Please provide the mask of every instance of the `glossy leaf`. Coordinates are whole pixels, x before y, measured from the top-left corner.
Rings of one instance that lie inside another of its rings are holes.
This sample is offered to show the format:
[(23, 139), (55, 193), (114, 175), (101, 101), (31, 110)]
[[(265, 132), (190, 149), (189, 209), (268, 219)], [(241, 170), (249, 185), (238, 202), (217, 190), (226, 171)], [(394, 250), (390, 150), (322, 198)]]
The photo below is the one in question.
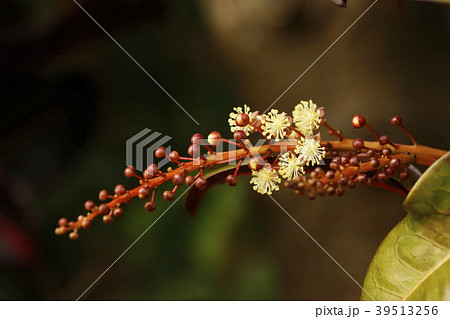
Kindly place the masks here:
[(378, 249), (369, 267), (365, 280), (361, 300), (450, 300), (450, 151), (427, 170), (412, 189), (403, 205), (407, 215), (388, 235)]

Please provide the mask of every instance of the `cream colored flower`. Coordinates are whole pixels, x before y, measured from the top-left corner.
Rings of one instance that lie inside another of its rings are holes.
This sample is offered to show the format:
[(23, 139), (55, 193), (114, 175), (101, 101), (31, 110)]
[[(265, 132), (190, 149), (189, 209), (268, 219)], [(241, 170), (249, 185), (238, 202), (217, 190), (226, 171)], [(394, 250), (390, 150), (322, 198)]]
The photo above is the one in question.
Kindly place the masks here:
[(300, 174), (304, 174), (304, 169), (303, 167), (305, 163), (302, 159), (291, 152), (285, 152), (280, 158), (278, 166), (280, 167), (279, 172), (282, 177), (287, 179), (290, 180), (294, 178)]
[(311, 137), (301, 138), (295, 150), (296, 153), (299, 154), (299, 158), (303, 160), (306, 165), (312, 165), (319, 164), (323, 158), (325, 154), (325, 150), (323, 146), (321, 146), (320, 141), (320, 136), (316, 134), (316, 137)]
[(295, 108), (293, 112), (293, 120), (297, 128), (305, 135), (312, 135), (314, 130), (318, 128), (321, 121), (322, 112), (318, 109), (316, 104), (311, 100), (308, 101), (301, 101)]
[(253, 187), (254, 190), (261, 194), (267, 194), (271, 195), (274, 190), (279, 191), (279, 185), (278, 185), (281, 181), (276, 170), (269, 167), (265, 167), (258, 171), (253, 171), (253, 176), (250, 182), (251, 184), (255, 184)]
[(291, 125), (291, 121), (285, 112), (278, 114), (278, 110), (272, 109), (269, 113), (261, 117), (261, 122), (262, 124), (261, 129), (263, 130), (263, 134), (269, 139), (273, 137), (277, 140), (282, 139), (286, 134), (285, 129)]
[(254, 131), (254, 128), (249, 124), (244, 127), (239, 126), (237, 125), (235, 120), (238, 114), (243, 113), (247, 114), (249, 116), (250, 122), (251, 124), (254, 119), (252, 117), (252, 113), (247, 105), (244, 105), (244, 109), (241, 108), (243, 107), (236, 107), (232, 109), (237, 113), (235, 113), (231, 112), (229, 116), (231, 117), (228, 120), (230, 127), (231, 132), (235, 132), (237, 130), (241, 130), (245, 132), (247, 136), (252, 132)]

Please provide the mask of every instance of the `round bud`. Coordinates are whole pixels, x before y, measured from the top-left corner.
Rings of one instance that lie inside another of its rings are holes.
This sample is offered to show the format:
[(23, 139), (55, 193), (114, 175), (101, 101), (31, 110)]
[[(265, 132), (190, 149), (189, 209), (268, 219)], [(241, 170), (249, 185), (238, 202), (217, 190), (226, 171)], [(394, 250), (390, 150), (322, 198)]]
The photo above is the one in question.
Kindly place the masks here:
[(341, 159), (341, 164), (344, 165), (348, 164), (350, 159), (349, 158), (348, 156), (342, 156)]
[(249, 115), (248, 115), (244, 113), (240, 113), (236, 116), (235, 121), (237, 126), (245, 127), (245, 126), (249, 124), (250, 120)]
[(237, 179), (233, 174), (232, 176), (231, 174), (226, 177), (226, 184), (230, 186), (236, 186), (237, 184)]
[(72, 240), (74, 240), (78, 239), (79, 236), (77, 232), (73, 232), (69, 234), (69, 238)]
[(391, 118), (391, 122), (393, 125), (400, 126), (402, 123), (402, 117), (398, 115), (395, 116)]
[(103, 221), (105, 224), (109, 224), (113, 223), (113, 217), (109, 215), (104, 215), (103, 217)]
[(371, 158), (375, 156), (376, 154), (374, 150), (368, 150), (366, 154), (367, 156), (367, 157)]
[(94, 209), (96, 205), (95, 204), (92, 200), (89, 200), (85, 202), (84, 206), (87, 211), (90, 211)]
[(135, 168), (131, 166), (129, 166), (125, 168), (124, 173), (125, 177), (129, 178), (134, 176), (135, 172)]
[(334, 160), (335, 156), (337, 158), (339, 154), (339, 152), (335, 150), (334, 149), (331, 153), (331, 155), (333, 158)]
[(355, 115), (352, 119), (352, 126), (356, 128), (361, 128), (365, 125), (366, 121), (364, 117), (359, 115)]
[(116, 208), (113, 212), (114, 217), (119, 218), (123, 216), (124, 212), (122, 208)]
[(381, 135), (379, 138), (379, 144), (381, 145), (385, 145), (389, 143), (390, 141), (388, 135)]
[(194, 133), (196, 134), (192, 135), (191, 139), (191, 143), (195, 145), (199, 145), (201, 141), (203, 138), (203, 136), (199, 133)]
[(388, 166), (385, 170), (386, 174), (390, 175), (388, 176), (393, 176), (395, 172), (395, 169), (394, 168), (389, 166), (389, 168)]
[(81, 226), (82, 228), (87, 229), (91, 226), (91, 223), (89, 219), (86, 218), (82, 220)]
[(198, 190), (202, 191), (206, 189), (207, 187), (207, 183), (206, 179), (205, 179), (201, 177), (199, 178), (195, 181), (195, 186), (196, 186)]
[(174, 198), (174, 192), (170, 191), (164, 191), (163, 196), (164, 200), (168, 201), (172, 201)]
[(348, 183), (348, 187), (351, 189), (355, 188), (356, 185), (354, 181), (352, 180), (351, 179)]
[(329, 166), (330, 166), (330, 168), (336, 171), (339, 169), (339, 164), (335, 162), (331, 162)]
[(221, 134), (215, 130), (208, 135), (208, 143), (211, 145), (217, 145), (221, 143)]
[(309, 200), (313, 200), (317, 197), (316, 196), (314, 193), (309, 193), (308, 192), (307, 197)]
[(367, 175), (363, 174), (359, 174), (356, 179), (356, 181), (362, 184), (366, 184), (368, 180), (368, 179)]
[(166, 151), (165, 147), (158, 147), (155, 151), (155, 156), (158, 158), (162, 158), (166, 156)]
[(101, 204), (98, 208), (99, 213), (101, 214), (105, 214), (109, 212), (109, 209), (107, 205), (105, 204)]
[(262, 158), (258, 156), (259, 157), (252, 157), (249, 162), (248, 166), (251, 170), (255, 171), (259, 171), (260, 170), (264, 167), (265, 163), (265, 162)]
[(345, 190), (341, 187), (340, 187), (336, 190), (336, 194), (339, 196), (343, 196), (345, 194)]
[(143, 187), (139, 189), (138, 196), (140, 199), (144, 199), (148, 198), (149, 194), (150, 196), (150, 191), (148, 187)]
[(329, 196), (333, 196), (336, 192), (336, 188), (335, 188), (331, 186), (330, 186), (328, 187), (327, 187), (326, 191)]
[(388, 157), (390, 156), (392, 152), (390, 148), (383, 148), (382, 150), (382, 154), (387, 157)]
[(143, 174), (145, 179), (150, 179), (155, 177), (159, 174), (159, 170), (156, 164), (150, 164), (146, 169)]
[(358, 167), (360, 162), (358, 156), (352, 156), (349, 161), (349, 165), (353, 166)]
[(234, 132), (233, 137), (236, 141), (241, 141), (241, 140), (246, 138), (247, 137), (246, 133), (242, 130), (238, 130)]
[(180, 157), (178, 152), (177, 151), (173, 151), (169, 154), (169, 158), (171, 162), (175, 162), (179, 160), (179, 156)]
[(120, 195), (118, 196), (123, 195), (126, 193), (126, 188), (122, 185), (120, 184), (116, 186), (114, 190), (115, 194)]
[(317, 195), (321, 196), (325, 196), (326, 194), (326, 193), (325, 189), (321, 188), (322, 189), (317, 190)]
[(286, 180), (284, 183), (285, 187), (292, 188), (294, 187), (295, 183), (295, 181), (293, 180)]
[(388, 177), (386, 173), (382, 172), (380, 172), (377, 176), (377, 180), (380, 182), (386, 182), (388, 179)]
[(333, 180), (335, 176), (335, 172), (331, 170), (327, 171), (325, 175), (329, 180)]
[(190, 145), (188, 149), (188, 154), (192, 157), (199, 157), (200, 155), (200, 146), (196, 145)]
[(341, 176), (339, 179), (338, 184), (339, 182), (339, 185), (343, 186), (347, 186), (349, 181), (348, 182), (348, 178), (344, 176)]
[(324, 174), (324, 172), (322, 168), (321, 167), (317, 167), (313, 170), (317, 173), (318, 176), (323, 176)]
[(194, 182), (195, 180), (193, 176), (190, 175), (186, 176), (185, 181), (185, 182), (187, 186), (191, 186)]
[(67, 225), (68, 224), (68, 220), (65, 218), (60, 218), (58, 222), (58, 225), (62, 227)]
[(106, 190), (102, 190), (100, 191), (98, 196), (101, 201), (104, 201), (108, 199), (109, 197), (108, 192)]
[(364, 146), (364, 142), (361, 138), (358, 138), (354, 139), (352, 143), (352, 147), (356, 150), (359, 150), (363, 148)]
[(389, 163), (389, 166), (393, 168), (398, 168), (400, 166), (401, 162), (400, 160), (396, 158), (392, 158)]
[(180, 174), (176, 174), (172, 179), (173, 184), (177, 186), (180, 186), (184, 184), (184, 179)]
[(370, 163), (373, 168), (376, 168), (380, 166), (380, 164), (379, 160), (375, 157), (373, 157), (372, 159), (371, 157)]
[(65, 228), (63, 227), (59, 227), (55, 229), (55, 235), (59, 236), (64, 234), (65, 232)]
[(148, 202), (146, 202), (144, 206), (144, 207), (147, 211), (152, 212), (156, 209), (156, 206), (154, 202), (150, 201)]

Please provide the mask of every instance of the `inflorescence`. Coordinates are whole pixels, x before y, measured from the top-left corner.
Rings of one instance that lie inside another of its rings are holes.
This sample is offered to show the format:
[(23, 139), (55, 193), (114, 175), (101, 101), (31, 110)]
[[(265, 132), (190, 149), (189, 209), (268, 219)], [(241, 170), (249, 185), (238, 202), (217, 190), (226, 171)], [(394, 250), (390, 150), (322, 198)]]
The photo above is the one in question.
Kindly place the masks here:
[[(233, 140), (224, 139), (218, 131), (210, 132), (206, 140), (200, 133), (193, 134), (187, 157), (180, 156), (176, 150), (168, 153), (163, 146), (155, 150), (155, 158), (168, 158), (176, 167), (169, 167), (166, 172), (161, 171), (155, 163), (150, 164), (140, 176), (134, 167), (126, 167), (124, 171), (125, 178), (138, 178), (140, 185), (128, 191), (121, 183), (115, 187), (112, 195), (106, 190), (101, 190), (97, 198), (104, 203), (98, 205), (92, 200), (86, 201), (84, 207), (87, 213), (70, 222), (65, 218), (61, 218), (55, 231), (58, 236), (69, 232), (70, 239), (77, 239), (80, 228), (89, 228), (93, 219), (98, 216), (102, 217), (104, 223), (109, 224), (124, 214), (122, 205), (130, 202), (136, 197), (147, 201), (144, 206), (147, 211), (152, 212), (156, 209), (155, 198), (157, 189), (161, 184), (172, 181), (173, 189), (164, 191), (162, 197), (167, 201), (173, 201), (177, 190), (185, 184), (202, 192), (208, 188), (208, 181), (204, 176), (205, 171), (221, 164), (234, 165), (234, 172), (226, 176), (225, 181), (228, 186), (235, 186), (242, 166), (248, 166), (252, 173), (250, 182), (258, 193), (271, 195), (273, 191), (278, 191), (282, 178), (286, 187), (294, 189), (295, 194), (313, 199), (317, 196), (334, 195), (342, 196), (347, 188), (352, 189), (358, 184), (382, 187), (405, 195), (408, 190), (402, 187), (394, 187), (387, 182), (393, 178), (404, 179), (408, 178), (408, 167), (414, 163), (430, 165), (446, 152), (429, 147), (418, 145), (408, 130), (404, 127), (400, 116), (394, 116), (391, 120), (392, 124), (401, 128), (412, 141), (412, 145), (404, 145), (393, 143), (387, 135), (378, 135), (363, 116), (355, 115), (351, 122), (353, 127), (358, 128), (366, 127), (375, 136), (375, 141), (365, 141), (361, 138), (351, 139), (343, 137), (341, 130), (336, 130), (327, 123), (324, 110), (310, 100), (301, 102), (293, 109), (292, 116), (273, 108), (266, 115), (253, 111), (247, 106), (234, 108), (228, 121), (233, 135)], [(322, 141), (319, 128), (325, 128), (334, 140)], [(253, 145), (248, 138), (253, 134), (258, 134), (264, 141)], [(220, 151), (226, 143), (233, 149), (225, 152)]]

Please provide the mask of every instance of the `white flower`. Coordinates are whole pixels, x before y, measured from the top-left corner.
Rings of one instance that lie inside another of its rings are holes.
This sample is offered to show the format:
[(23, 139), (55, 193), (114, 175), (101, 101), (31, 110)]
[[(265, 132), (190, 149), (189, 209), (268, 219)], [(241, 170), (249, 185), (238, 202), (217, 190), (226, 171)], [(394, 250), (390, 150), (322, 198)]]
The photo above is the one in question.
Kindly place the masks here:
[(285, 129), (291, 125), (291, 121), (285, 112), (278, 114), (278, 110), (272, 109), (269, 113), (261, 118), (261, 122), (262, 124), (261, 129), (263, 130), (263, 134), (269, 139), (273, 137), (277, 140), (282, 139), (286, 134)]
[(316, 104), (311, 100), (308, 101), (301, 101), (295, 108), (293, 112), (293, 120), (297, 128), (305, 135), (312, 135), (314, 130), (318, 128), (321, 121), (322, 113), (320, 109), (318, 109)]
[(265, 167), (258, 171), (253, 171), (253, 176), (250, 182), (251, 184), (255, 184), (253, 187), (254, 190), (261, 194), (267, 194), (271, 195), (273, 190), (279, 191), (279, 187), (278, 183), (282, 180), (279, 178), (278, 173), (275, 169)]
[(311, 164), (312, 165), (319, 164), (323, 158), (325, 154), (325, 149), (320, 143), (320, 136), (316, 134), (316, 137), (310, 137), (302, 138), (297, 145), (295, 151), (299, 156), (305, 163), (307, 165)]
[(279, 172), (282, 177), (287, 179), (290, 180), (294, 178), (300, 174), (304, 174), (304, 169), (303, 167), (305, 163), (302, 159), (291, 152), (285, 152), (280, 158), (279, 164), (278, 165), (280, 168)]
[(249, 133), (253, 132), (254, 128), (249, 124), (247, 126), (243, 127), (237, 125), (235, 120), (238, 114), (243, 113), (248, 115), (250, 120), (250, 124), (254, 120), (252, 117), (252, 113), (247, 105), (244, 105), (244, 109), (241, 108), (243, 107), (236, 107), (232, 109), (237, 113), (235, 113), (231, 112), (229, 116), (231, 117), (228, 120), (230, 127), (231, 132), (234, 132), (238, 130), (241, 130), (245, 132), (248, 137)]

